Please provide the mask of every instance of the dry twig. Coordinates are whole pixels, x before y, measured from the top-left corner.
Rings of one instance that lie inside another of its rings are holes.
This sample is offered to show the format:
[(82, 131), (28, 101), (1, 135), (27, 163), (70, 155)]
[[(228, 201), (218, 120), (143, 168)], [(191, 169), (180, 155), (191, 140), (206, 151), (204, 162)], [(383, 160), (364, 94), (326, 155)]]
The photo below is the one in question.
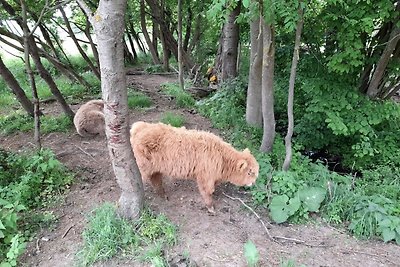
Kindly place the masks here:
[(68, 233), (74, 226), (76, 224), (71, 224), (73, 225), (69, 226), (62, 236), (62, 238), (66, 238), (65, 237)]
[(80, 150), (85, 154), (89, 156), (94, 159), (93, 155), (92, 155), (84, 150), (80, 147), (74, 144), (74, 146), (78, 148)]
[(271, 240), (279, 244), (281, 244), (282, 243), (277, 240), (280, 239), (292, 242), (296, 244), (302, 244), (309, 247), (330, 247), (333, 245), (322, 245), (320, 244), (316, 245), (310, 244), (305, 241), (297, 239), (284, 237), (282, 236), (272, 236), (269, 231), (264, 222), (258, 214), (249, 206), (245, 203), (242, 199), (230, 196), (224, 193), (223, 193), (225, 196), (233, 200), (237, 200), (239, 201), (254, 214), (261, 223), (263, 226), (270, 240)]
[(230, 196), (224, 193), (223, 193), (225, 196), (233, 200), (237, 200), (239, 201), (255, 215), (260, 222), (264, 228), (266, 232), (268, 237), (273, 241), (279, 243), (274, 237), (273, 238), (269, 232), (269, 231), (264, 222), (258, 214), (249, 206), (245, 203), (242, 199)]

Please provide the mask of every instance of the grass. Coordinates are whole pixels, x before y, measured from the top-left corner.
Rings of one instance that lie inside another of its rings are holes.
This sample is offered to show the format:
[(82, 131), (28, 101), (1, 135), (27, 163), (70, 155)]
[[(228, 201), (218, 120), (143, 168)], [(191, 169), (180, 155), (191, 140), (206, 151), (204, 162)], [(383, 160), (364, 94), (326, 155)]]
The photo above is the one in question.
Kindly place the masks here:
[[(34, 125), (33, 118), (26, 114), (22, 114), (18, 112), (11, 113), (13, 114), (2, 116), (0, 114), (0, 133), (7, 134), (11, 134), (17, 132), (26, 132), (34, 129)], [(41, 133), (46, 134), (52, 132), (67, 132), (72, 126), (72, 122), (67, 116), (63, 115), (58, 117), (46, 116), (41, 116)]]
[(152, 102), (150, 98), (144, 94), (140, 92), (133, 92), (128, 94), (128, 106), (130, 109), (141, 108), (147, 108), (151, 106), (152, 104)]
[(182, 90), (177, 83), (167, 83), (162, 85), (162, 87), (165, 93), (170, 96), (174, 98), (177, 106), (181, 108), (193, 108), (196, 102), (192, 95), (187, 92)]
[(185, 122), (185, 118), (182, 115), (176, 114), (172, 112), (165, 112), (162, 117), (161, 120), (162, 123), (168, 124), (175, 127), (181, 127), (183, 126)]
[(78, 261), (80, 265), (85, 266), (91, 265), (96, 262), (107, 260), (113, 257), (126, 258), (132, 258), (141, 261), (154, 263), (153, 266), (165, 266), (164, 251), (167, 247), (175, 244), (177, 240), (176, 235), (176, 227), (163, 215), (155, 215), (148, 209), (144, 209), (139, 220), (132, 222), (121, 218), (117, 215), (115, 207), (109, 203), (105, 203), (90, 214), (88, 220), (88, 224), (83, 233), (84, 246), (78, 253)]

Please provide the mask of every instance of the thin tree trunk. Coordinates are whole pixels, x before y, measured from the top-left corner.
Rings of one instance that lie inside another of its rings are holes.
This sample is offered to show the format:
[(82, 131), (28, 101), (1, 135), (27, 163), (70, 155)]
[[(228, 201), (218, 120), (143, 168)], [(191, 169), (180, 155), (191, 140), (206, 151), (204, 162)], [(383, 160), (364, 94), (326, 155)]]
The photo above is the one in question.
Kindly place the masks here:
[(84, 32), (86, 36), (89, 41), (93, 55), (94, 58), (96, 62), (97, 66), (100, 66), (99, 60), (99, 56), (98, 53), (97, 48), (91, 36), (90, 29), (90, 23), (89, 19), (85, 13), (84, 12), (86, 21), (85, 28)]
[(152, 43), (150, 39), (150, 37), (147, 30), (145, 16), (145, 4), (144, 0), (140, 0), (140, 9), (141, 25), (143, 34), (149, 50), (153, 60), (153, 63), (158, 65), (161, 63), (156, 52)]
[(198, 45), (200, 41), (201, 33), (201, 27), (202, 19), (201, 12), (199, 12), (198, 16), (197, 14), (195, 25), (193, 37), (191, 40), (188, 48), (187, 51), (193, 51)]
[(240, 13), (240, 9), (241, 5), (240, 0), (239, 2), (233, 11), (229, 14), (228, 19), (223, 28), (222, 55), (222, 73), (221, 77), (222, 81), (225, 81), (237, 77), (237, 70), (236, 66), (238, 54), (239, 32), (239, 25), (235, 21)]
[(262, 22), (263, 50), (262, 79), (262, 102), (263, 124), (263, 136), (261, 145), (260, 150), (264, 152), (271, 152), (273, 148), (273, 145), (275, 137), (275, 128), (274, 105), (274, 90), (273, 86), (274, 82), (274, 62), (275, 58), (274, 29), (272, 25), (265, 22), (263, 18), (261, 18)]
[(285, 144), (286, 154), (282, 169), (284, 171), (288, 171), (292, 158), (292, 139), (294, 124), (293, 108), (294, 94), (294, 90), (296, 75), (297, 66), (299, 58), (299, 50), (300, 46), (301, 34), (303, 26), (303, 14), (302, 1), (299, 1), (299, 8), (298, 12), (299, 16), (299, 19), (296, 26), (295, 43), (292, 60), (292, 64), (291, 69), (289, 83), (288, 106), (287, 104), (288, 110), (288, 129), (287, 134), (285, 138)]
[(50, 90), (60, 104), (65, 114), (72, 119), (75, 115), (67, 103), (65, 99), (59, 90), (56, 84), (50, 74), (41, 62), (37, 47), (32, 36), (31, 35), (28, 39), (30, 48), (30, 52), (33, 60), (38, 70), (39, 74), (42, 78), (48, 85), (50, 89)]
[(27, 23), (27, 12), (26, 5), (24, 0), (20, 0), (21, 6), (22, 19), (21, 26), (23, 30), (24, 48), (25, 67), (28, 75), (32, 92), (34, 104), (34, 138), (38, 151), (42, 150), (41, 149), (40, 125), (40, 115), (39, 100), (36, 87), (35, 78), (32, 69), (30, 65), (30, 47), (29, 40), (34, 38), (30, 38), (30, 34)]
[[(112, 1), (100, 0), (99, 6), (93, 18), (89, 17), (96, 33), (98, 44), (99, 57), (101, 69), (101, 84), (104, 103), (104, 110), (107, 141), (109, 153), (115, 176), (122, 193), (119, 200), (119, 212), (122, 217), (132, 219), (138, 219), (143, 206), (144, 196), (144, 192), (140, 173), (130, 145), (129, 136), (129, 122), (127, 100), (127, 94), (126, 79), (123, 56), (124, 56), (123, 38), (125, 29), (124, 24), (125, 11), (127, 4), (126, 0), (116, 0)], [(84, 10), (90, 16), (90, 10), (82, 0), (77, 0), (80, 5)]]
[(379, 85), (380, 85), (385, 72), (387, 66), (390, 60), (392, 54), (396, 47), (397, 43), (400, 39), (400, 28), (394, 23), (393, 29), (390, 35), (389, 39), (383, 52), (378, 62), (371, 80), (367, 90), (367, 95), (371, 98), (376, 98), (379, 93)]
[(246, 120), (248, 124), (256, 126), (262, 127), (263, 120), (262, 111), (262, 95), (261, 91), (262, 85), (262, 70), (263, 48), (263, 42), (262, 31), (260, 31), (261, 21), (259, 16), (250, 22), (250, 27), (251, 47), (250, 54), (250, 58), (249, 79), (246, 102)]
[(15, 96), (25, 110), (30, 116), (34, 117), (34, 106), (30, 100), (29, 100), (24, 91), (9, 69), (6, 66), (2, 60), (0, 55), (0, 74)]
[(186, 52), (188, 52), (188, 48), (189, 42), (191, 36), (191, 32), (193, 16), (192, 10), (189, 3), (187, 4), (189, 5), (187, 9), (188, 16), (186, 22), (186, 26), (185, 37), (183, 43), (183, 50)]
[(94, 74), (94, 75), (100, 79), (100, 74), (99, 70), (95, 67), (90, 59), (80, 45), (72, 29), (64, 10), (61, 6), (59, 9), (59, 10), (61, 13), (66, 26), (70, 37), (73, 41), (79, 52), (82, 56), (87, 64)]
[(178, 0), (178, 54), (179, 74), (179, 83), (181, 90), (184, 90), (184, 85), (183, 70), (182, 53), (183, 55), (182, 36), (182, 0)]
[(131, 48), (133, 55), (134, 62), (138, 57), (134, 44), (132, 37), (132, 35), (130, 31), (128, 29), (127, 34), (127, 36), (129, 44)]
[(129, 27), (130, 31), (132, 34), (138, 46), (140, 51), (142, 51), (145, 55), (146, 53), (146, 52), (144, 48), (144, 45), (142, 41), (139, 37), (138, 33), (135, 31), (132, 21), (129, 21)]

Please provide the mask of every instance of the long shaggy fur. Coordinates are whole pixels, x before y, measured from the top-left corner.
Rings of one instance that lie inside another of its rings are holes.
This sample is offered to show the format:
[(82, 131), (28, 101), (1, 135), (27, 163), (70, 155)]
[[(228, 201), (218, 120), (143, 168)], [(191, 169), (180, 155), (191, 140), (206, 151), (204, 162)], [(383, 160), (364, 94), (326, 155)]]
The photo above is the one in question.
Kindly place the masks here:
[(197, 181), (198, 187), (201, 194), (209, 211), (213, 213), (212, 196), (216, 184), (222, 182), (230, 182), (238, 186), (251, 185), (255, 182), (258, 175), (259, 169), (259, 165), (254, 157), (247, 148), (243, 151), (238, 151), (219, 137), (209, 132), (177, 128), (160, 123), (153, 124), (140, 121), (133, 124), (130, 131), (130, 142), (142, 176), (143, 181), (149, 181), (160, 195), (164, 196), (165, 192), (162, 186), (162, 176), (167, 176), (177, 179), (193, 179)]
[(76, 113), (74, 117), (74, 123), (76, 130), (78, 134), (84, 137), (93, 136), (99, 134), (104, 136), (105, 130), (105, 123), (103, 110), (104, 106), (104, 102), (101, 100), (91, 100), (81, 106)]

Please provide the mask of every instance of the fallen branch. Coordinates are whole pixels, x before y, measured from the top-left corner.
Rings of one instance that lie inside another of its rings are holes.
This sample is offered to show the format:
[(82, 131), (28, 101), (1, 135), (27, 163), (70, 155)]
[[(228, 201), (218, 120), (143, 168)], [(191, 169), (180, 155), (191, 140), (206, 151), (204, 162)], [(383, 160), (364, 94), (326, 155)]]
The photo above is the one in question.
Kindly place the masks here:
[(78, 148), (80, 150), (85, 154), (93, 158), (94, 160), (94, 157), (89, 153), (84, 150), (80, 147), (74, 144), (74, 146)]
[(305, 241), (297, 239), (284, 237), (282, 236), (272, 236), (269, 231), (264, 222), (258, 214), (249, 206), (245, 203), (242, 199), (230, 196), (224, 193), (223, 193), (225, 196), (233, 200), (237, 200), (239, 201), (248, 209), (254, 214), (261, 223), (265, 230), (270, 240), (271, 240), (279, 244), (283, 244), (277, 240), (280, 239), (292, 242), (296, 244), (302, 244), (309, 247), (332, 247), (332, 245), (320, 245), (322, 244), (316, 245), (310, 244)]
[(252, 208), (245, 203), (242, 199), (234, 197), (228, 195), (223, 192), (224, 195), (229, 198), (233, 200), (237, 200), (241, 202), (242, 204), (254, 214), (260, 222), (264, 228), (266, 232), (269, 239), (275, 242), (280, 243), (279, 241), (278, 241), (273, 237), (271, 235), (263, 220), (261, 218)]

